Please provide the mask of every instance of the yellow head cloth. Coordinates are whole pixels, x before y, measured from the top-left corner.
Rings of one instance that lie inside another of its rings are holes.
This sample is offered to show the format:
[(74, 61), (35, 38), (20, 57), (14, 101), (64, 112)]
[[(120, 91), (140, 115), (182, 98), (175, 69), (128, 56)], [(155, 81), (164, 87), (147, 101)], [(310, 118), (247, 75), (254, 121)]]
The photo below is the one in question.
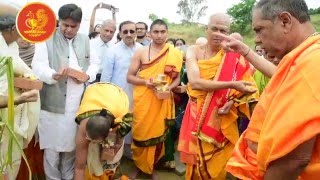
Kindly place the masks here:
[(124, 115), (125, 116), (129, 111), (129, 100), (127, 94), (120, 88), (113, 84), (107, 83), (94, 83), (96, 84), (89, 85), (86, 89), (84, 93), (82, 101), (76, 116), (83, 115), (90, 112), (95, 111), (100, 111), (103, 109), (105, 109), (112, 113), (112, 115), (116, 118), (114, 123), (116, 124), (121, 122)]

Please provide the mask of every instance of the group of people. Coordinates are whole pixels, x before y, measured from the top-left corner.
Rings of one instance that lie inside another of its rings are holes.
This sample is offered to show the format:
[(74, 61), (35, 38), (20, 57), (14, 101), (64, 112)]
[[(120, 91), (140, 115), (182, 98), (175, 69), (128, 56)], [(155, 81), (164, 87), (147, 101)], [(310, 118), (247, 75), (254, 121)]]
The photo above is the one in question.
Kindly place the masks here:
[[(117, 28), (113, 20), (105, 20), (99, 28), (98, 36), (90, 40), (88, 36), (78, 32), (82, 18), (81, 8), (74, 4), (63, 5), (58, 11), (59, 25), (51, 38), (45, 42), (35, 44), (33, 57), (25, 51), (26, 45), (20, 42), (15, 23), (18, 10), (7, 5), (0, 4), (6, 10), (0, 13), (0, 56), (13, 56), (14, 73), (26, 77), (35, 76), (44, 83), (40, 93), (36, 90), (26, 91), (15, 89), (15, 131), (20, 142), (25, 148), (34, 136), (37, 127), (40, 146), (43, 150), (43, 166), (46, 179), (113, 179), (122, 157), (133, 160), (137, 170), (133, 173), (121, 172), (134, 180), (141, 171), (156, 179), (155, 170), (160, 164), (167, 168), (174, 168), (175, 141), (180, 155), (180, 161), (186, 164), (185, 179), (224, 179), (228, 178), (251, 179), (318, 179), (320, 174), (320, 142), (319, 135), (320, 115), (318, 90), (320, 85), (316, 79), (319, 67), (320, 45), (320, 36), (311, 23), (305, 0), (259, 0), (252, 10), (252, 26), (255, 33), (255, 51), (243, 43), (239, 34), (230, 32), (231, 19), (228, 15), (220, 13), (211, 15), (205, 30), (206, 38), (200, 37), (195, 44), (185, 49), (178, 46), (187, 45), (183, 39), (174, 40), (173, 45), (169, 43), (167, 23), (160, 19), (153, 21), (149, 30), (147, 23), (127, 21), (121, 22), (118, 27), (121, 40), (114, 45), (111, 41)], [(1, 88), (0, 97), (1, 119), (6, 121), (7, 107), (7, 79), (4, 74), (0, 79)], [(10, 179), (15, 179), (20, 169), (21, 153), (16, 147), (13, 159), (14, 164), (5, 171)], [(80, 76), (71, 76), (66, 72), (67, 67), (76, 70)], [(1, 152), (6, 152), (7, 138), (1, 141)], [(166, 84), (159, 89), (158, 80)], [(38, 156), (42, 154), (30, 154), (27, 156)], [(148, 32), (151, 39), (146, 38)], [(22, 59), (29, 59), (24, 63)]]

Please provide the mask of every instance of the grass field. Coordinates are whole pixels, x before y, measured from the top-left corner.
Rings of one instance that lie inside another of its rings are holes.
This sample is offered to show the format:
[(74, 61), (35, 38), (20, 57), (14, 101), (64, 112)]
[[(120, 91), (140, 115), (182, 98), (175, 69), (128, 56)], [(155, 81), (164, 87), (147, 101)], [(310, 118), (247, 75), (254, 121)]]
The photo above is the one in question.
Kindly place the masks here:
[[(181, 38), (185, 40), (188, 45), (190, 45), (194, 44), (194, 43), (197, 38), (202, 36), (205, 37), (205, 27), (200, 25), (194, 24), (169, 24), (169, 37), (172, 38)], [(252, 31), (248, 32), (250, 33), (244, 34), (243, 33), (244, 38), (244, 42), (252, 47), (254, 47), (254, 40), (253, 42), (254, 32)], [(320, 14), (316, 14), (311, 16), (311, 20), (319, 33), (320, 31)]]

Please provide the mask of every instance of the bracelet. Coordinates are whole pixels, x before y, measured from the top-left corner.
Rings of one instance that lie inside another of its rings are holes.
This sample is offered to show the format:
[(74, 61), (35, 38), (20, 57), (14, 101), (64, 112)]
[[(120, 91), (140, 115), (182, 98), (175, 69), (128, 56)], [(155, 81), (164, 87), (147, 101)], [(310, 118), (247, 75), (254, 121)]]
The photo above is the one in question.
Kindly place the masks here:
[(234, 100), (236, 98), (232, 95), (228, 97), (227, 100), (228, 101)]
[(251, 49), (248, 47), (248, 52), (244, 55), (242, 56), (245, 57), (249, 54), (249, 53)]

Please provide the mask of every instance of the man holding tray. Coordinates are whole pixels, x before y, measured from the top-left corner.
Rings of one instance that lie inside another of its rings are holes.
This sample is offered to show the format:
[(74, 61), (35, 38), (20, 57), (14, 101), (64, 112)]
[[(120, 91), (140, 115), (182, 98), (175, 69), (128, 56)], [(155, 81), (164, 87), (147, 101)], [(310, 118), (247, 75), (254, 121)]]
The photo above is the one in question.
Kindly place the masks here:
[(149, 46), (146, 46), (137, 50), (133, 57), (132, 63), (128, 71), (127, 80), (130, 83), (134, 85), (133, 94), (133, 116), (134, 116), (132, 132), (133, 140), (132, 148), (135, 164), (142, 172), (149, 174), (153, 173), (154, 166), (167, 150), (164, 146), (164, 141), (168, 132), (168, 127), (174, 125), (174, 102), (170, 91), (180, 83), (179, 75), (182, 65), (182, 56), (181, 52), (170, 45), (165, 43), (167, 38), (167, 34), (168, 30), (167, 25), (164, 21), (158, 19), (153, 22), (150, 29), (151, 32), (152, 42)]

